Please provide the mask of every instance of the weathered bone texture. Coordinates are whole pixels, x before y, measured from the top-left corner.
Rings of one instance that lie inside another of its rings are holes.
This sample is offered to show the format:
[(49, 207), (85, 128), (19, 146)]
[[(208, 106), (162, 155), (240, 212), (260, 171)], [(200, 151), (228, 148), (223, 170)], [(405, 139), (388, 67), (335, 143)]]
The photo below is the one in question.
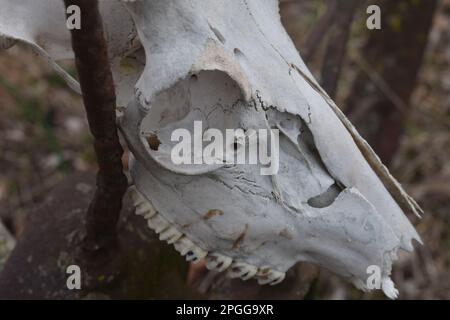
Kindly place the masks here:
[[(78, 82), (55, 61), (73, 58), (70, 33), (66, 26), (65, 9), (63, 2), (58, 0), (0, 0), (0, 49), (9, 47), (14, 44), (14, 39), (28, 45), (38, 54), (49, 63), (75, 92), (81, 93)], [(136, 31), (131, 18), (122, 4), (118, 1), (102, 0), (100, 4), (100, 9), (104, 18), (105, 30), (108, 43), (111, 62), (114, 66), (113, 70), (118, 72), (114, 74), (118, 96), (118, 106), (125, 106), (133, 93), (133, 86), (137, 79), (139, 72), (134, 71), (135, 66), (140, 64), (135, 52), (140, 46)]]
[[(162, 240), (174, 243), (176, 249), (191, 262), (205, 257), (208, 268), (226, 272), (230, 277), (255, 278), (261, 284), (276, 284), (284, 279), (284, 272), (298, 261), (310, 261), (329, 269), (353, 282), (359, 288), (366, 289), (367, 266), (378, 265), (382, 271), (382, 290), (392, 299), (398, 295), (390, 278), (391, 266), (399, 248), (412, 252), (412, 238), (420, 242), (420, 238), (402, 211), (417, 213), (422, 211), (389, 173), (363, 139), (312, 77), (280, 22), (278, 0), (179, 0), (153, 1), (136, 0), (122, 5), (117, 1), (101, 1), (110, 49), (110, 54), (120, 106), (128, 105), (120, 122), (120, 127), (134, 156), (131, 172), (135, 182), (136, 213), (143, 215)], [(178, 128), (184, 128), (192, 132), (195, 120), (203, 120), (203, 128), (242, 129), (247, 133), (254, 129), (280, 129), (280, 170), (275, 176), (261, 176), (259, 165), (233, 165), (224, 163), (209, 165), (175, 165), (171, 160), (171, 133)], [(0, 35), (28, 43), (56, 66), (55, 60), (71, 57), (60, 0), (0, 0)], [(147, 142), (156, 138), (157, 145)], [(142, 48), (136, 37), (137, 30)]]

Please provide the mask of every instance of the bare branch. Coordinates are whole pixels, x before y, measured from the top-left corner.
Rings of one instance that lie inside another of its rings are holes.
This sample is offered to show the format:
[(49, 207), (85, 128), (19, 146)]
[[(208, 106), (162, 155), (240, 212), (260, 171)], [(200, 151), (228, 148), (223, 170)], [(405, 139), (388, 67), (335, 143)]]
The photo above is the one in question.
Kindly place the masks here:
[(332, 30), (328, 41), (321, 74), (322, 74), (322, 86), (332, 99), (335, 99), (339, 79), (343, 61), (345, 56), (348, 39), (354, 14), (359, 2), (358, 0), (347, 0), (343, 1), (336, 1), (335, 17), (334, 26)]
[(94, 137), (94, 147), (98, 163), (97, 186), (94, 197), (88, 209), (86, 220), (86, 233), (84, 241), (84, 248), (89, 253), (109, 252), (115, 247), (117, 240), (117, 234), (116, 227), (122, 205), (122, 199), (127, 187), (127, 180), (123, 172), (122, 160), (123, 150), (119, 142), (116, 125), (116, 117), (115, 113), (116, 101), (113, 79), (108, 60), (107, 45), (104, 36), (102, 21), (99, 11), (97, 0), (64, 0), (66, 7), (73, 5), (79, 6), (82, 13), (81, 30), (71, 30), (72, 38), (72, 44), (75, 55), (76, 65), (82, 90), (84, 102), (90, 129)]
[(326, 11), (320, 18), (313, 28), (308, 34), (304, 43), (303, 47), (301, 51), (302, 56), (305, 62), (309, 62), (312, 58), (325, 37), (326, 37), (327, 33), (333, 24), (336, 14), (337, 4), (338, 0), (332, 0), (328, 5)]

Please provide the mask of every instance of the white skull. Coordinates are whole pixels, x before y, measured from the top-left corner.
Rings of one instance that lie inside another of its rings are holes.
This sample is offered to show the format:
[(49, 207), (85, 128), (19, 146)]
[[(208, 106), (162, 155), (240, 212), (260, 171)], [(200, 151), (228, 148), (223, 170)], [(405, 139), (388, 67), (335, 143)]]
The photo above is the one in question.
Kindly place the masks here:
[[(205, 257), (208, 268), (226, 272), (230, 277), (255, 278), (261, 284), (276, 284), (283, 280), (285, 272), (298, 261), (309, 261), (329, 269), (354, 283), (359, 288), (366, 289), (367, 267), (374, 265), (382, 270), (382, 290), (392, 299), (398, 295), (390, 278), (391, 266), (399, 248), (412, 252), (412, 238), (420, 242), (420, 238), (402, 211), (418, 213), (420, 209), (389, 173), (363, 139), (317, 83), (305, 65), (280, 22), (278, 1), (238, 0), (182, 0), (152, 1), (136, 0), (124, 4), (117, 1), (102, 1), (101, 5), (110, 51), (111, 62), (120, 106), (127, 106), (119, 122), (120, 128), (134, 157), (131, 172), (135, 185), (136, 213), (143, 215), (149, 226), (191, 262)], [(261, 175), (261, 165), (207, 164), (174, 164), (170, 154), (177, 143), (170, 138), (175, 129), (185, 128), (194, 136), (194, 121), (202, 121), (203, 129), (216, 128), (225, 135), (225, 129), (242, 129), (244, 133), (236, 146), (250, 140), (247, 133), (260, 129), (279, 129), (279, 171), (272, 175)], [(0, 35), (29, 43), (48, 59), (54, 67), (61, 72), (54, 60), (70, 57), (69, 35), (65, 28), (63, 7), (59, 0), (32, 1), (0, 0), (3, 9), (0, 15)], [(61, 18), (48, 25), (41, 19), (50, 15)], [(26, 25), (19, 29), (17, 21), (27, 20)], [(74, 80), (66, 77), (75, 88)], [(136, 30), (142, 46), (136, 39)]]

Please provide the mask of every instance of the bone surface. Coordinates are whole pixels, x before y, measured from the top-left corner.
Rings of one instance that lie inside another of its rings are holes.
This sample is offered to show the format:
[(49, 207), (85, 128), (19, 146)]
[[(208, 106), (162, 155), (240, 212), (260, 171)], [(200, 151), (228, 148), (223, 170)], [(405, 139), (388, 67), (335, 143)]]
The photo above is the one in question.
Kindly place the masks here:
[[(136, 159), (132, 171), (136, 186), (174, 226), (186, 226), (182, 232), (196, 245), (209, 252), (215, 252), (258, 268), (265, 266), (275, 271), (257, 278), (261, 284), (281, 281), (285, 272), (297, 261), (310, 261), (329, 269), (354, 282), (366, 282), (368, 265), (379, 266), (384, 277), (389, 278), (393, 257), (398, 249), (412, 250), (411, 240), (420, 238), (379, 177), (380, 166), (372, 160), (368, 162), (361, 150), (361, 139), (334, 109), (334, 105), (320, 88), (307, 68), (281, 25), (276, 1), (247, 1), (210, 1), (206, 6), (202, 1), (136, 2), (128, 5), (149, 61), (136, 85), (136, 99), (129, 104), (121, 123), (123, 131)], [(216, 128), (251, 129), (276, 128), (280, 130), (280, 170), (274, 177), (261, 176), (257, 166), (231, 165), (174, 165), (170, 158), (170, 150), (174, 147), (169, 135), (176, 128), (184, 128), (193, 133), (195, 121), (202, 121), (205, 126)], [(142, 133), (156, 134), (160, 142), (159, 148), (154, 150), (145, 143)], [(214, 208), (224, 213), (205, 220), (205, 214)], [(242, 271), (229, 267), (230, 276), (240, 276)], [(168, 19), (163, 16), (178, 16), (178, 19)], [(163, 31), (166, 38), (158, 38)], [(388, 289), (391, 299), (393, 290)]]

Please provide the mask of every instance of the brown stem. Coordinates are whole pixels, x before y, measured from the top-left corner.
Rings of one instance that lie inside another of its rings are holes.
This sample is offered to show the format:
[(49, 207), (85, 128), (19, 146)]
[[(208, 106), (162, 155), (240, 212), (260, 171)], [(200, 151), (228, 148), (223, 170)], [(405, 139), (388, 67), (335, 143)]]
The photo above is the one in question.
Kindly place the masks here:
[(65, 6), (76, 5), (81, 9), (81, 29), (75, 29), (71, 31), (72, 39), (72, 45), (75, 55), (76, 66), (83, 95), (83, 100), (88, 120), (90, 130), (94, 137), (94, 147), (99, 169), (97, 175), (96, 190), (87, 212), (86, 221), (86, 231), (83, 248), (89, 253), (111, 252), (117, 245), (117, 232), (116, 227), (122, 205), (122, 199), (127, 187), (127, 180), (123, 172), (122, 160), (123, 150), (119, 142), (116, 124), (116, 116), (115, 112), (116, 100), (113, 80), (108, 58), (107, 47), (97, 0), (64, 0)]
[(332, 99), (335, 99), (337, 90), (338, 83), (346, 51), (346, 48), (353, 19), (354, 14), (358, 4), (359, 0), (345, 0), (343, 1), (337, 1), (335, 19), (333, 28), (329, 38), (322, 67), (322, 86)]

